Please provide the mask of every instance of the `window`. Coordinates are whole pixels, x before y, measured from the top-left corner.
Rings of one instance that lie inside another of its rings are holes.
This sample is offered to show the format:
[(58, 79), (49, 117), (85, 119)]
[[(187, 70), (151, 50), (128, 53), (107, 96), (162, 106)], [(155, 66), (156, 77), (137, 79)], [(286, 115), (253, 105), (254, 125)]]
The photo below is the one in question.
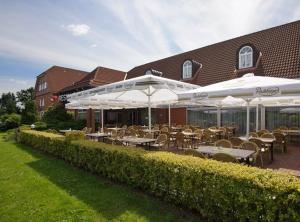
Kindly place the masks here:
[(251, 47), (249, 46), (245, 46), (241, 48), (239, 52), (239, 67), (240, 69), (252, 67), (253, 65), (253, 51)]
[(151, 70), (147, 70), (145, 73), (145, 75), (151, 75), (152, 73), (152, 71)]
[(44, 83), (40, 83), (39, 86), (39, 91), (42, 91), (47, 89), (47, 82), (42, 82)]
[(184, 62), (183, 65), (182, 70), (183, 68), (182, 73), (182, 78), (184, 79), (191, 78), (192, 76), (192, 62), (189, 60), (188, 60)]
[(80, 120), (86, 119), (86, 110), (78, 110), (78, 114), (77, 119)]

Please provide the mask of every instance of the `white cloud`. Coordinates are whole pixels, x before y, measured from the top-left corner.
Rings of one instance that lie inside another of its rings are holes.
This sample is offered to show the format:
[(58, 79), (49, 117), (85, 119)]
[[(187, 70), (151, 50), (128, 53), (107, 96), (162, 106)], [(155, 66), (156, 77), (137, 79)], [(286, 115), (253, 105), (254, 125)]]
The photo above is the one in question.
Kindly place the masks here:
[[(127, 71), (135, 66), (178, 53), (197, 48), (242, 35), (299, 19), (300, 3), (295, 0), (286, 1), (282, 0), (273, 1), (253, 0), (233, 0), (229, 1), (217, 0), (206, 1), (194, 0), (167, 0), (163, 1), (157, 0), (147, 1), (133, 0), (129, 1), (119, 0), (114, 0), (113, 5), (110, 0), (89, 0), (89, 4), (77, 2), (76, 8), (80, 9), (80, 13), (73, 8), (60, 5), (65, 3), (53, 3), (49, 1), (37, 4), (14, 3), (10, 0), (8, 4), (12, 4), (13, 14), (2, 4), (0, 11), (0, 55), (3, 56), (38, 62), (44, 64), (67, 66), (87, 70), (91, 70), (99, 65)], [(59, 24), (69, 24), (60, 29)], [(84, 38), (73, 38), (73, 36), (84, 36)], [(68, 34), (66, 30), (72, 34)]]
[(88, 33), (90, 29), (90, 27), (88, 25), (84, 24), (71, 24), (67, 26), (66, 29), (71, 32), (74, 36), (80, 36), (88, 34)]
[(22, 89), (26, 89), (30, 87), (34, 87), (34, 79), (30, 80), (18, 78), (10, 78), (11, 75), (6, 75), (0, 74), (0, 95), (1, 97), (2, 93), (6, 93), (11, 92), (16, 93), (16, 92), (21, 90)]

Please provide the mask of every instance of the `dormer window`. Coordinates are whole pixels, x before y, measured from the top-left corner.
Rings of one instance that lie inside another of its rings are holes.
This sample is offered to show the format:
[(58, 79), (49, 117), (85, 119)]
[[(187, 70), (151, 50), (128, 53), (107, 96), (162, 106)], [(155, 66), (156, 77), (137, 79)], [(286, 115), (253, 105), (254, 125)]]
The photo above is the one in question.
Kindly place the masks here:
[(152, 69), (148, 69), (145, 73), (145, 75), (150, 75), (161, 76), (164, 74), (162, 72), (151, 68)]
[(146, 71), (145, 74), (146, 75), (152, 75), (152, 71), (150, 69)]
[(245, 46), (241, 48), (239, 52), (239, 69), (247, 68), (252, 67), (253, 67), (253, 49), (249, 46)]
[(184, 62), (182, 68), (182, 79), (185, 79), (192, 78), (192, 62), (189, 60), (188, 60)]

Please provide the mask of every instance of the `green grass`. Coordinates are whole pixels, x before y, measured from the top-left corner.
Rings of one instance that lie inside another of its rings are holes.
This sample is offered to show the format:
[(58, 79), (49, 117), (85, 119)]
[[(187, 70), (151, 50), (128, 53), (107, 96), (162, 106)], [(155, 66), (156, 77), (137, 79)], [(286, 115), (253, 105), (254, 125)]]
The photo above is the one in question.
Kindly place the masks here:
[(197, 217), (178, 207), (175, 207), (124, 186), (115, 184), (109, 181), (73, 167), (60, 160), (59, 160), (28, 147), (12, 142), (8, 142), (3, 139), (4, 134), (0, 134), (0, 222), (11, 221), (106, 221), (151, 221), (155, 222), (162, 221), (178, 222), (199, 221)]

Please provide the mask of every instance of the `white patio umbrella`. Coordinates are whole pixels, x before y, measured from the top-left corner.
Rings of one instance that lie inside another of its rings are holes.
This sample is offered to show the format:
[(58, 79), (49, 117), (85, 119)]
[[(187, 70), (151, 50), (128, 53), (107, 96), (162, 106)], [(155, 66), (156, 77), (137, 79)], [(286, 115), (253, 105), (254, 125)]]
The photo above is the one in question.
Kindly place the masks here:
[(141, 107), (148, 107), (148, 125), (151, 130), (151, 107), (157, 107), (161, 105), (169, 105), (169, 109), (172, 104), (178, 103), (178, 93), (198, 88), (199, 86), (191, 84), (151, 75), (144, 75), (142, 76), (122, 81), (98, 87), (80, 92), (67, 95), (67, 101), (71, 102), (78, 101), (78, 107), (83, 106), (94, 106), (101, 107), (104, 103), (106, 107), (120, 107), (124, 108)]
[(210, 85), (197, 89), (191, 90), (187, 92), (179, 94), (179, 99), (183, 101), (189, 100), (192, 101), (220, 101), (229, 96), (236, 98), (241, 98), (245, 100), (247, 109), (247, 128), (246, 133), (248, 137), (249, 134), (249, 117), (251, 101), (253, 105), (255, 104), (261, 104), (265, 105), (265, 103), (274, 104), (280, 103), (280, 99), (286, 98), (286, 102), (290, 104), (296, 101), (300, 96), (300, 80), (260, 76), (256, 76), (253, 74), (247, 74), (242, 77)]

